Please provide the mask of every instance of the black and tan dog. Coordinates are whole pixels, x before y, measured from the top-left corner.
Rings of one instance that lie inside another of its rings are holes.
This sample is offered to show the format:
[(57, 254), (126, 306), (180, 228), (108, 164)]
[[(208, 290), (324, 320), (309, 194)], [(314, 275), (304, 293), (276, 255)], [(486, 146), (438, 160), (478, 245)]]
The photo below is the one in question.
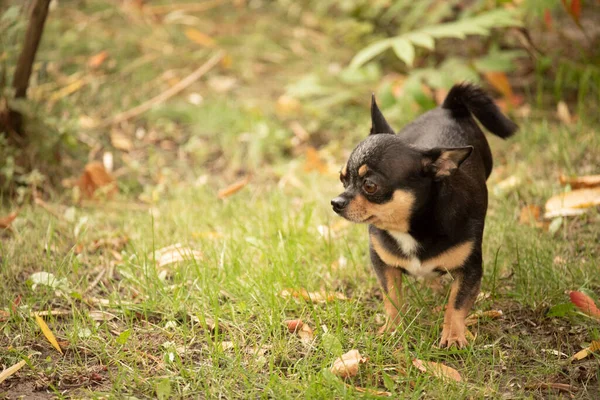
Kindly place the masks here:
[(453, 279), (445, 315), (440, 346), (467, 345), (464, 321), (479, 292), (482, 273), (482, 238), (488, 202), (486, 181), (492, 170), (492, 155), (486, 138), (474, 119), (472, 113), (489, 131), (502, 138), (510, 137), (518, 127), (505, 116), (481, 89), (471, 84), (460, 84), (452, 88), (441, 106), (424, 114), (396, 134), (382, 115), (373, 97), (371, 109), (372, 125), (370, 135), (355, 148), (339, 176), (346, 190), (331, 202), (334, 211), (350, 221), (369, 224), (370, 251), (373, 267), (385, 292), (385, 304), (388, 320), (382, 330), (393, 330), (399, 321), (402, 299), (402, 274), (425, 278), (450, 273)]

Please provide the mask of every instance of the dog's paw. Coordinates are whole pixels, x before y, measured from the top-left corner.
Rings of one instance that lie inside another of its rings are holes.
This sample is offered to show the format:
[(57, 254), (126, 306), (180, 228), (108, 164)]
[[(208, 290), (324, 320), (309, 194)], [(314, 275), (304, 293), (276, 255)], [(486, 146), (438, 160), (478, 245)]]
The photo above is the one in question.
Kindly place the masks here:
[(442, 336), (440, 342), (440, 347), (445, 348), (451, 348), (453, 345), (460, 349), (464, 348), (468, 346), (468, 342), (465, 333), (465, 329), (455, 329), (443, 327)]

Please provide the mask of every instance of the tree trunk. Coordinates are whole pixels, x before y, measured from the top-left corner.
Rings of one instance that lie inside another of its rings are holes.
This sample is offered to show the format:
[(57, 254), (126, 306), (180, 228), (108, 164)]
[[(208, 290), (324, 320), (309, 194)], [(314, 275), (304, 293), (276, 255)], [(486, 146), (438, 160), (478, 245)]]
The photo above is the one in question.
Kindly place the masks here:
[[(13, 79), (13, 86), (16, 98), (25, 98), (26, 96), (35, 56), (41, 39), (51, 0), (33, 0), (30, 17), (28, 25), (22, 50), (19, 57)], [(23, 136), (21, 127), (22, 117), (17, 111), (10, 110), (10, 122), (14, 131)]]

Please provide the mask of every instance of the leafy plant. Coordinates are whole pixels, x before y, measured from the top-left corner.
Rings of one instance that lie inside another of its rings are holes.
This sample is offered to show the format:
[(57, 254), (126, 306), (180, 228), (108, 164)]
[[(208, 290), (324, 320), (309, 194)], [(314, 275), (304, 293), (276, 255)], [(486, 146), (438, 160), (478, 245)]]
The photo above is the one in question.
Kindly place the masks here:
[(392, 48), (397, 56), (409, 66), (413, 65), (415, 57), (415, 45), (430, 50), (434, 49), (436, 39), (449, 38), (465, 39), (469, 35), (479, 35), (486, 36), (490, 34), (491, 29), (515, 26), (521, 26), (521, 22), (514, 11), (502, 9), (496, 9), (473, 17), (463, 18), (458, 21), (432, 25), (391, 38), (378, 41), (365, 48), (356, 54), (350, 64), (351, 68), (359, 67), (380, 54)]

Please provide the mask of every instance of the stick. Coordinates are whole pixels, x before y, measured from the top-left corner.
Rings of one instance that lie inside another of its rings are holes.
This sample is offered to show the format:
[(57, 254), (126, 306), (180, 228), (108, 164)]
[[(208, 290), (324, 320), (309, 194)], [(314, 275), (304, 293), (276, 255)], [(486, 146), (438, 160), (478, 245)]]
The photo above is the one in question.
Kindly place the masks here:
[(217, 64), (225, 55), (225, 51), (219, 51), (205, 63), (185, 78), (167, 90), (139, 105), (133, 108), (105, 120), (95, 127), (105, 127), (125, 121), (144, 113), (149, 110), (154, 106), (163, 102), (181, 91), (199, 79)]

